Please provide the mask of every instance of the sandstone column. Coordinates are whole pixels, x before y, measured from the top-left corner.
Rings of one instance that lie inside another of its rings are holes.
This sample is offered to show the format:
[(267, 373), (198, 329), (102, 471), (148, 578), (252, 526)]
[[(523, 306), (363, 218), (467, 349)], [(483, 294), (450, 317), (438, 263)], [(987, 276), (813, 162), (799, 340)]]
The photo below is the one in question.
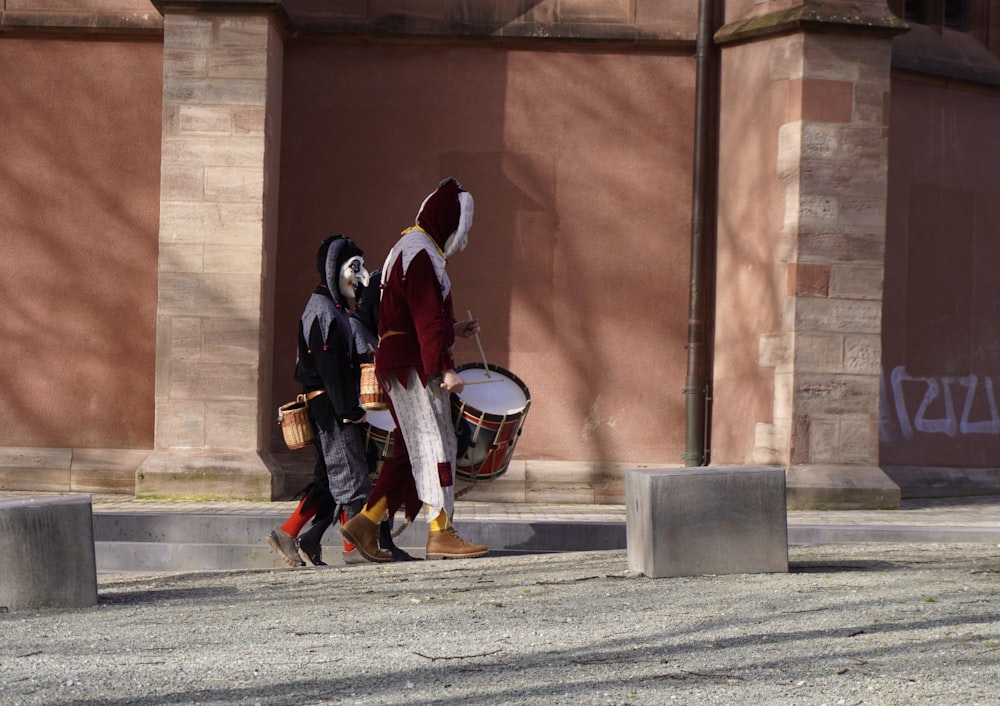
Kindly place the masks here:
[[(789, 10), (786, 3), (755, 3), (730, 1), (727, 26), (716, 35), (722, 49), (718, 281), (712, 463), (782, 465), (787, 471), (789, 507), (893, 507), (899, 504), (899, 490), (878, 467), (882, 284), (886, 210), (887, 143), (891, 37), (905, 26), (879, 1), (847, 2), (806, 0)], [(733, 23), (733, 10), (749, 13)]]
[(164, 17), (163, 117), (158, 285), (155, 448), (137, 472), (136, 495), (271, 499), (273, 464), (266, 450), (273, 416), (270, 397), (272, 323), (283, 47), (280, 3), (237, 4), (220, 0), (201, 2), (159, 0), (155, 3)]

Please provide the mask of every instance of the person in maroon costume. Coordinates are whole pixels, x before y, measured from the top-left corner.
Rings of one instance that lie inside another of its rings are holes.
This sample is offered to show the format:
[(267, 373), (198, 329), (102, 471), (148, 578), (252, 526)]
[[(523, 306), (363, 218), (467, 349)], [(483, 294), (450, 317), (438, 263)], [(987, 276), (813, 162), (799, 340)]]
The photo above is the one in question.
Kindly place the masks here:
[(451, 351), (457, 335), (472, 336), (480, 329), (476, 319), (456, 321), (446, 266), (451, 256), (464, 249), (473, 220), (473, 197), (453, 178), (448, 177), (423, 201), (417, 213), (416, 225), (405, 230), (389, 254), (382, 269), (381, 300), (379, 311), (379, 344), (376, 354), (376, 373), (389, 398), (389, 408), (396, 425), (392, 456), (384, 462), (375, 486), (362, 511), (339, 530), (370, 561), (389, 561), (392, 555), (378, 544), (378, 525), (382, 518), (404, 508), (407, 519), (414, 521), (422, 505), (426, 507), (429, 527), (426, 555), (427, 559), (481, 557), (488, 552), (487, 547), (463, 541), (452, 525), (457, 442), (451, 411), (451, 393), (460, 394), (465, 384), (456, 371)]

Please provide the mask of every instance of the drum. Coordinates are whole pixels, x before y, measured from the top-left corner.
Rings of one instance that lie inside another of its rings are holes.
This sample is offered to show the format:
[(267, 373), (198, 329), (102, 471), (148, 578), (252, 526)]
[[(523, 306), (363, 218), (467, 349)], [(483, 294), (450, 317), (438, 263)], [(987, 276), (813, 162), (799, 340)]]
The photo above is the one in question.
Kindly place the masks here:
[(380, 411), (370, 411), (366, 413), (365, 420), (362, 424), (364, 432), (364, 445), (366, 458), (373, 477), (377, 477), (385, 459), (392, 455), (393, 447), (393, 436), (395, 429), (395, 423), (388, 409)]
[(453, 416), (470, 427), (470, 440), (468, 449), (457, 461), (456, 476), (466, 481), (491, 480), (506, 472), (530, 405), (530, 393), (526, 385), (513, 374), (493, 364), (469, 363), (456, 368), (465, 383), (463, 393), (452, 396)]

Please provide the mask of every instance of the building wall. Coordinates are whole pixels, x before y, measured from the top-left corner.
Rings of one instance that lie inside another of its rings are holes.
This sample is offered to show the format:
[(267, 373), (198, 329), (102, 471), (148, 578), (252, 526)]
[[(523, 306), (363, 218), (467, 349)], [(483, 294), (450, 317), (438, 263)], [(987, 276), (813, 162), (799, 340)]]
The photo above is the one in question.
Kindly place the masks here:
[[(515, 456), (522, 468), (541, 467), (562, 483), (562, 492), (530, 499), (621, 501), (621, 467), (679, 464), (684, 448), (684, 400), (697, 2), (572, 0), (400, 7), (286, 0), (266, 19), (268, 67), (266, 107), (281, 103), (263, 143), (281, 143), (241, 186), (263, 185), (268, 204), (277, 174), (278, 209), (265, 209), (259, 278), (268, 282), (251, 338), (207, 342), (231, 345), (261, 373), (248, 402), (260, 417), (228, 444), (258, 453), (257, 425), (273, 432), (269, 451), (282, 450), (270, 411), (293, 395), (295, 320), (314, 282), (314, 248), (329, 233), (346, 232), (361, 242), (374, 269), (427, 192), (445, 175), (455, 175), (475, 194), (478, 210), (469, 248), (451, 266), (458, 310), (480, 317), (486, 357), (524, 380), (533, 393), (530, 415)], [(856, 49), (851, 21), (828, 2), (730, 0), (724, 15), (744, 36), (729, 43), (722, 134), (718, 273), (727, 287), (717, 303), (712, 460), (717, 463), (791, 463), (818, 439), (814, 427), (777, 430), (769, 446), (768, 425), (804, 400), (780, 365), (825, 364), (819, 338), (779, 336), (788, 304), (823, 305), (855, 261), (851, 253), (831, 267), (796, 256), (799, 245), (786, 237), (794, 195), (780, 125), (807, 121), (817, 137), (843, 104), (878, 115), (892, 103), (883, 349), (881, 463), (901, 485), (936, 484), (927, 468), (989, 470), (1000, 436), (994, 398), (1000, 352), (986, 324), (1000, 304), (991, 276), (998, 185), (995, 173), (996, 21), (972, 34), (915, 32), (907, 49), (894, 42), (892, 101), (864, 88), (789, 81), (782, 58), (799, 54), (834, 74)], [(185, 358), (156, 348), (157, 280), (173, 244), (161, 225), (161, 197), (184, 187), (161, 159), (164, 84), (163, 17), (148, 0), (7, 0), (0, 8), (0, 245), (0, 283), (9, 307), (0, 327), (0, 487), (132, 491), (136, 469), (157, 445), (154, 379), (163, 360), (183, 371)], [(169, 59), (181, 105), (239, 88), (221, 80), (199, 95), (202, 68), (178, 54)], [(173, 27), (215, 25), (190, 19), (199, 12), (245, 12), (238, 2), (176, 2)], [(838, 22), (836, 37), (797, 25), (814, 8)], [(210, 108), (188, 112), (187, 132), (218, 133)], [(311, 466), (310, 454), (279, 458), (286, 474)], [(222, 72), (241, 70), (226, 36), (210, 36), (228, 52)], [(868, 0), (850, 7), (883, 20), (885, 2)], [(168, 277), (167, 294), (187, 306), (182, 278)], [(977, 17), (1000, 17), (996, 0), (976, 0)], [(459, 362), (479, 360), (474, 341), (458, 343)], [(957, 78), (941, 61), (957, 56), (969, 65)], [(866, 303), (876, 307), (878, 282), (863, 281)], [(813, 188), (825, 173), (799, 161)], [(966, 472), (959, 487), (996, 481)], [(593, 493), (602, 466), (614, 482)], [(804, 392), (823, 393), (823, 370)]]
[[(683, 448), (682, 389), (690, 223), (694, 66), (691, 49), (696, 4), (564, 4), (557, 10), (534, 2), (514, 12), (502, 4), (467, 9), (480, 39), (455, 43), (428, 37), (455, 31), (450, 20), (408, 11), (375, 21), (362, 12), (289, 1), (283, 9), (303, 34), (284, 36), (284, 77), (269, 87), (283, 92), (277, 247), (262, 252), (262, 267), (277, 267), (272, 334), (268, 302), (261, 302), (262, 330), (275, 343), (275, 358), (258, 361), (267, 376), (261, 409), (272, 410), (296, 391), (292, 378), (295, 321), (315, 279), (312, 267), (314, 247), (329, 232), (347, 231), (367, 248), (376, 267), (425, 194), (446, 174), (456, 174), (478, 198), (472, 244), (452, 268), (458, 311), (471, 310), (483, 323), (482, 341), (488, 360), (519, 376), (531, 388), (532, 408), (516, 453), (525, 480), (524, 461), (550, 463), (571, 500), (594, 500), (595, 470), (607, 465), (611, 482), (602, 497), (621, 500), (620, 467), (638, 464), (677, 465)], [(58, 317), (46, 331), (11, 319), (8, 416), (0, 462), (0, 485), (19, 488), (132, 491), (135, 475), (183, 477), (181, 451), (167, 434), (175, 420), (155, 413), (159, 370), (183, 371), (189, 356), (177, 356), (182, 321), (165, 305), (198, 298), (177, 284), (179, 243), (163, 232), (164, 193), (174, 214), (174, 194), (206, 187), (160, 157), (161, 139), (178, 121), (164, 106), (164, 19), (150, 3), (136, 0), (81, 5), (23, 0), (0, 9), (0, 48), (11, 109), (24, 122), (4, 134), (18, 169), (3, 178), (3, 188), (16, 192), (35, 179), (32, 199), (15, 194), (2, 237), (18, 244), (3, 285), (36, 294), (24, 302)], [(227, 88), (216, 83), (195, 95), (204, 67), (175, 51), (171, 63), (172, 101), (202, 100)], [(39, 204), (59, 203), (75, 174), (84, 198), (73, 199), (55, 224), (37, 224)], [(186, 135), (203, 127), (206, 150), (219, 130), (210, 107), (187, 112)], [(288, 474), (312, 464), (308, 454), (284, 455), (270, 410), (271, 448)], [(66, 363), (65, 350), (44, 345), (62, 332), (92, 345)], [(23, 222), (69, 258), (46, 260), (44, 247), (16, 237)], [(245, 355), (246, 336), (203, 344)], [(456, 354), (461, 363), (480, 359), (476, 344), (462, 340)], [(204, 27), (181, 10), (170, 27)], [(210, 450), (192, 441), (188, 452), (211, 465)], [(77, 296), (65, 303), (54, 293), (66, 279)], [(364, 43), (316, 38), (329, 33), (363, 37)], [(171, 333), (156, 344), (157, 315)], [(164, 444), (172, 453), (155, 465), (150, 460)], [(566, 33), (558, 43), (535, 39), (554, 31)], [(205, 377), (205, 396), (224, 392)]]
[[(786, 186), (778, 181), (779, 127), (786, 122), (790, 101), (787, 70), (780, 80), (774, 80), (774, 55), (782, 53), (767, 43), (749, 43), (729, 48), (722, 72), (722, 97), (729, 110), (721, 117), (718, 246), (716, 322), (713, 386), (712, 462), (726, 464), (753, 462), (757, 425), (774, 422), (774, 363), (761, 364), (761, 336), (781, 332), (783, 301), (787, 293), (787, 264), (795, 249), (786, 243), (793, 237), (783, 232), (786, 209)], [(800, 39), (791, 37), (778, 41), (792, 54), (791, 45), (802, 44)], [(787, 440), (781, 442), (776, 455), (787, 454)], [(777, 416), (788, 419), (788, 404)]]
[[(480, 337), (488, 361), (514, 373), (531, 389), (531, 408), (515, 457), (559, 461), (678, 464), (683, 448), (683, 369), (690, 221), (694, 75), (691, 58), (680, 52), (444, 45), (416, 41), (403, 44), (331, 44), (295, 41), (286, 45), (275, 379), (275, 399), (291, 398), (296, 326), (300, 310), (315, 281), (314, 252), (322, 237), (345, 231), (365, 248), (369, 269), (378, 268), (402, 229), (412, 224), (418, 205), (444, 175), (455, 175), (477, 200), (470, 246), (449, 264), (457, 313), (471, 312), (483, 322)], [(456, 345), (458, 363), (481, 360), (474, 339)]]
[(150, 448), (153, 440), (152, 375), (154, 369), (162, 45), (155, 40), (118, 41), (70, 37), (0, 35), (0, 251), (0, 287), (4, 304), (0, 334), (0, 447)]
[(1000, 109), (1000, 90), (900, 73), (893, 80), (890, 143), (890, 208), (887, 240), (881, 450), (882, 464), (898, 468), (893, 477), (910, 486), (932, 468), (992, 469), (999, 474), (1000, 428), (997, 399), (1000, 388), (1000, 347), (995, 324), (1000, 317), (1000, 290), (995, 267), (1000, 257), (1000, 171), (1000, 142), (997, 138), (996, 117)]

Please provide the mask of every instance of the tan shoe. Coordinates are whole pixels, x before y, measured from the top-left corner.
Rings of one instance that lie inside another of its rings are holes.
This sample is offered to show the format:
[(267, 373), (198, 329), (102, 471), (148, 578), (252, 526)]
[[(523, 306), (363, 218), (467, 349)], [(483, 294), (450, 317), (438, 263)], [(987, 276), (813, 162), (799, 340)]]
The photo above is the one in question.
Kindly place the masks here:
[(378, 540), (379, 529), (377, 525), (362, 514), (358, 514), (346, 523), (341, 525), (340, 532), (349, 543), (354, 544), (363, 557), (369, 561), (378, 562), (388, 562), (392, 560), (392, 555), (379, 547)]
[(452, 527), (444, 530), (429, 532), (426, 548), (426, 559), (431, 560), (449, 558), (472, 558), (484, 556), (488, 553), (488, 547), (484, 545), (473, 544), (466, 541), (460, 537), (455, 529)]

